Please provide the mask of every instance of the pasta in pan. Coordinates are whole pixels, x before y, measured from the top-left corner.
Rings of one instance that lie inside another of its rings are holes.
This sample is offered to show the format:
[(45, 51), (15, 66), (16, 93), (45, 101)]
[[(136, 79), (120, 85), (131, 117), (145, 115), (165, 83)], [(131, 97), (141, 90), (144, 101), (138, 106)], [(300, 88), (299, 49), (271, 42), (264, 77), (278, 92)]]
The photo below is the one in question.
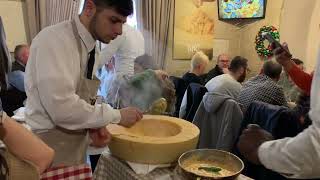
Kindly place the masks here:
[(186, 170), (195, 174), (199, 176), (212, 177), (221, 177), (232, 176), (234, 173), (230, 171), (220, 167), (214, 165), (210, 163), (206, 163), (199, 162), (195, 163), (192, 163), (188, 164), (185, 168)]

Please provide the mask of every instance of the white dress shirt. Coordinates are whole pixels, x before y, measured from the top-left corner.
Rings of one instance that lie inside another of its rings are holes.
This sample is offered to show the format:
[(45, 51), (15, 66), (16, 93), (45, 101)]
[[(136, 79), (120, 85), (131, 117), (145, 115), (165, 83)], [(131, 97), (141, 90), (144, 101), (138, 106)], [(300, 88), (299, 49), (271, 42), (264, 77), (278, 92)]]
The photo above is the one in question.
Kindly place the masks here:
[[(102, 127), (109, 123), (118, 123), (121, 118), (119, 110), (115, 110), (106, 104), (99, 104), (92, 106), (82, 99), (75, 93), (80, 80), (80, 55), (78, 51), (77, 44), (72, 28), (71, 21), (66, 21), (50, 27), (46, 28), (39, 33), (32, 42), (29, 60), (26, 68), (25, 87), (28, 98), (27, 99), (26, 110), (25, 114), (27, 123), (35, 130), (52, 129), (57, 125), (64, 128), (72, 130)], [(83, 64), (87, 65), (88, 54), (95, 46), (96, 42), (80, 21), (76, 16), (76, 24), (81, 41), (82, 48)], [(94, 75), (99, 62), (96, 60), (93, 71)]]
[(106, 66), (104, 66), (99, 70), (97, 72), (97, 77), (100, 79), (101, 83), (97, 93), (97, 95), (104, 97), (104, 98), (107, 97), (109, 91), (111, 86), (114, 81), (115, 77), (115, 74), (114, 69), (112, 69), (108, 71), (106, 68)]
[(266, 167), (277, 172), (281, 173), (285, 176), (291, 178), (307, 179), (308, 178), (320, 178), (320, 71), (319, 67), (320, 63), (320, 54), (318, 58), (318, 63), (313, 79), (312, 83), (311, 98), (311, 109), (309, 115), (313, 123), (310, 127), (306, 129), (295, 137), (291, 138), (287, 138), (271, 141), (266, 142), (261, 145), (258, 151), (259, 158), (262, 164)]
[(140, 31), (135, 29), (127, 24), (123, 24), (123, 33), (115, 39), (113, 40), (108, 44), (102, 46), (103, 48), (101, 52), (100, 61), (101, 59), (101, 67), (106, 62), (111, 59), (112, 56), (115, 56), (115, 69), (117, 76), (125, 75), (132, 76), (134, 75), (134, 60), (139, 56), (143, 55), (145, 52), (144, 42), (144, 38), (141, 32)]

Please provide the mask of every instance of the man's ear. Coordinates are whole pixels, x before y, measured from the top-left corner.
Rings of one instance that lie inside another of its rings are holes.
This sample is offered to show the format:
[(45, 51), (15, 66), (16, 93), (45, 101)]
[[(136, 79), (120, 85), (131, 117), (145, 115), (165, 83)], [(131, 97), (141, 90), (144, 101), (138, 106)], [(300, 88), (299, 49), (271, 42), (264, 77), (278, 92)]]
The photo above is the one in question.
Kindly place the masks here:
[(243, 75), (245, 72), (245, 68), (243, 67), (242, 66), (239, 70), (239, 76)]
[(84, 8), (84, 15), (86, 15), (88, 17), (92, 17), (96, 11), (96, 6), (94, 2), (92, 1), (94, 0), (87, 0), (85, 5)]

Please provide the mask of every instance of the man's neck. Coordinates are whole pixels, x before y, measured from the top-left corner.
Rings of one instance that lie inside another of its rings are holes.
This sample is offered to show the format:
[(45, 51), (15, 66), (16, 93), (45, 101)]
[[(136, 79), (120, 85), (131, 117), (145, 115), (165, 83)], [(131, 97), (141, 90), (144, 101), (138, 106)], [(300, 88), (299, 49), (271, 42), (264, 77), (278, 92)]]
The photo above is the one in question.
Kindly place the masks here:
[(82, 24), (84, 25), (87, 30), (89, 30), (89, 22), (85, 16), (83, 15), (79, 15), (79, 19)]
[(229, 74), (234, 80), (238, 81), (238, 78), (236, 74), (230, 71), (226, 74)]
[[(88, 18), (81, 14), (82, 15), (79, 15), (80, 24), (81, 22), (83, 25), (92, 36), (92, 33), (90, 30), (90, 20)], [(94, 36), (91, 37), (95, 38), (94, 37)]]
[(196, 75), (197, 76), (201, 76), (199, 75), (201, 74), (196, 71), (190, 71), (190, 73), (192, 73)]

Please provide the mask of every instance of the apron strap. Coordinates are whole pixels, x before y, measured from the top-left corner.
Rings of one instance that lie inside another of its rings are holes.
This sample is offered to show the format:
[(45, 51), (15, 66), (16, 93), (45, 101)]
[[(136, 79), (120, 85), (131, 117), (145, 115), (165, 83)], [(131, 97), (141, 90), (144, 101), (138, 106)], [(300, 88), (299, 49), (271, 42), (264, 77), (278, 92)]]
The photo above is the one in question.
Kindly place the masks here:
[[(85, 74), (85, 72), (83, 70), (83, 64), (84, 60), (82, 54), (82, 50), (81, 39), (79, 35), (75, 20), (74, 18), (71, 22), (73, 32), (74, 38), (75, 36), (78, 51), (79, 55), (80, 63), (80, 80), (82, 79)], [(80, 90), (80, 84), (78, 84), (77, 87), (76, 92), (79, 92)], [(81, 83), (80, 81), (79, 83)]]

